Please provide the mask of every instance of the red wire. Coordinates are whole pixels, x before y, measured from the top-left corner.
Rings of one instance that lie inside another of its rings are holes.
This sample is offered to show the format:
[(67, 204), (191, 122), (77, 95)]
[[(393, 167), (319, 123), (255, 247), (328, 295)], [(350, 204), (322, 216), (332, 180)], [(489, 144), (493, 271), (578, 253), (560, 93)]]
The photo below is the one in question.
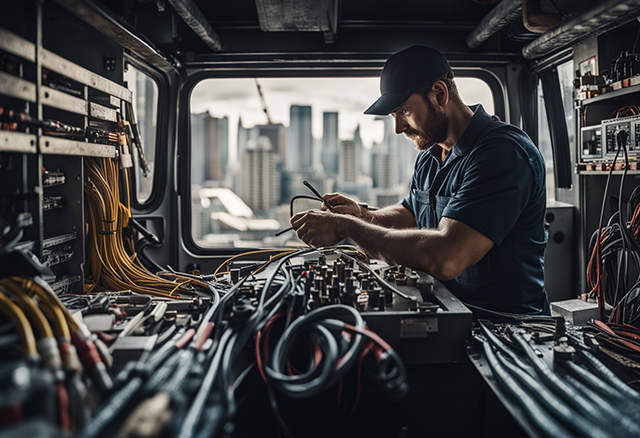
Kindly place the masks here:
[[(589, 264), (587, 273), (588, 277), (589, 284), (592, 288), (591, 293), (597, 290), (597, 286), (599, 283), (600, 276), (600, 272), (598, 269), (595, 285), (592, 278), (592, 266), (594, 262), (601, 259), (600, 257), (596, 257), (598, 253), (598, 248), (596, 242)], [(600, 238), (600, 242), (604, 242), (608, 236), (609, 233), (607, 229)]]
[(363, 331), (354, 326), (348, 324), (344, 324), (343, 327), (349, 331), (355, 332), (367, 336), (379, 345), (385, 350), (390, 350), (391, 346), (381, 338), (374, 332), (366, 328)]
[(257, 332), (254, 346), (254, 350), (256, 358), (256, 362), (259, 371), (264, 382), (266, 383), (267, 379), (264, 370), (262, 358), (260, 348), (260, 342), (264, 329), (265, 335), (264, 343), (265, 351), (265, 358), (264, 363), (266, 364), (268, 360), (268, 340), (271, 327), (275, 321), (277, 319), (282, 316), (286, 312), (282, 311), (275, 314), (267, 323), (264, 328)]
[(350, 420), (352, 418), (358, 406), (361, 394), (362, 385), (361, 379), (363, 358), (373, 349), (375, 345), (373, 341), (369, 341), (364, 347), (361, 353), (358, 360), (357, 379), (357, 386), (356, 395), (353, 407), (349, 417)]
[(322, 359), (322, 352), (319, 346), (314, 338), (312, 336), (311, 340), (313, 344), (314, 348), (314, 366), (318, 365)]
[(266, 383), (266, 375), (263, 368), (259, 344), (260, 346), (261, 331), (259, 331), (256, 336), (254, 352), (256, 357), (256, 363), (260, 374), (264, 382)]
[(602, 291), (602, 277), (601, 273), (602, 269), (601, 247), (602, 225), (600, 224), (599, 226), (596, 245), (597, 249), (597, 261), (596, 259), (597, 267), (597, 295), (598, 299), (599, 319), (602, 321), (604, 318), (604, 297)]
[(57, 389), (57, 397), (59, 416), (60, 427), (66, 431), (70, 431), (70, 423), (71, 423), (69, 411), (69, 400), (68, 393), (63, 381), (59, 381), (56, 383)]

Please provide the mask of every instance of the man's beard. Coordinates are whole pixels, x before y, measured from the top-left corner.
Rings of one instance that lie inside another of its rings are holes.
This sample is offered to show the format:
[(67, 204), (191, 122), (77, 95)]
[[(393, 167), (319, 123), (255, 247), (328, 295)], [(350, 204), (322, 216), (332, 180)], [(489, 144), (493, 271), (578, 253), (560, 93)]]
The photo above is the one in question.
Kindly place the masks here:
[(440, 143), (445, 141), (448, 135), (449, 120), (441, 109), (436, 107), (432, 103), (425, 99), (427, 105), (429, 109), (429, 120), (421, 127), (418, 129), (408, 128), (403, 132), (408, 138), (412, 140), (416, 148), (421, 151), (428, 149), (436, 143)]

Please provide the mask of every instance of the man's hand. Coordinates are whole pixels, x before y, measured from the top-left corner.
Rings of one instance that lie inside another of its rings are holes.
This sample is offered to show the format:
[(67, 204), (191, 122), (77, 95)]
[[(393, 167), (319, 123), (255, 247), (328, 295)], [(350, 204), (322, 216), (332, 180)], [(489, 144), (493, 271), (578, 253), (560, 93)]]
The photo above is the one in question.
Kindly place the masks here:
[(325, 194), (324, 197), (333, 207), (331, 210), (324, 202), (321, 207), (323, 211), (330, 210), (334, 213), (351, 215), (366, 220), (367, 218), (368, 210), (362, 207), (354, 200), (338, 193)]
[(336, 245), (346, 237), (345, 227), (347, 219), (340, 215), (328, 212), (317, 210), (309, 210), (309, 211), (298, 213), (290, 219), (290, 224), (296, 232), (299, 239), (310, 246), (314, 248)]

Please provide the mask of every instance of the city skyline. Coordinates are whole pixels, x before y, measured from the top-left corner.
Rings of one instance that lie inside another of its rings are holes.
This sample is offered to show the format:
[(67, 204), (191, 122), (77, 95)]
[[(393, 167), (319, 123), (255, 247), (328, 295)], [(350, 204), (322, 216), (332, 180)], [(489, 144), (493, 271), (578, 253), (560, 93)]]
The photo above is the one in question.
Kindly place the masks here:
[[(362, 110), (369, 106), (369, 97), (363, 94), (338, 109), (337, 95), (325, 91), (340, 89), (350, 84), (332, 78), (333, 88), (324, 80), (323, 87), (315, 90), (301, 89), (280, 83), (279, 88), (273, 82), (265, 84), (261, 79), (261, 87), (270, 91), (266, 98), (271, 119), (267, 119), (258, 96), (252, 96), (255, 80), (244, 81), (244, 88), (225, 87), (229, 83), (210, 80), (209, 85), (215, 82), (215, 90), (196, 87), (192, 98), (191, 129), (191, 179), (196, 195), (193, 199), (193, 238), (206, 245), (242, 245), (252, 241), (254, 245), (282, 244), (292, 236), (274, 236), (274, 230), (286, 227), (290, 216), (289, 203), (293, 196), (308, 192), (302, 181), (308, 181), (322, 193), (337, 191), (369, 205), (383, 206), (398, 202), (405, 196), (418, 152), (406, 136), (396, 134), (393, 117), (363, 115)], [(297, 202), (294, 211), (317, 207), (316, 203)], [(494, 109), (490, 93), (481, 102), (490, 113)], [(275, 106), (268, 100), (276, 97), (282, 97)], [(470, 88), (462, 85), (460, 92), (463, 96)], [(481, 89), (476, 78), (474, 93)], [(370, 78), (369, 85), (378, 83), (377, 78)], [(244, 210), (232, 206), (241, 202)], [(371, 137), (372, 131), (379, 131), (377, 137)], [(358, 94), (349, 89), (349, 95)]]
[[(356, 129), (360, 125), (360, 134), (363, 146), (369, 150), (375, 143), (383, 142), (384, 124), (380, 122), (378, 117), (362, 114), (379, 95), (379, 77), (365, 78), (258, 78), (273, 123), (289, 127), (290, 106), (312, 106), (312, 135), (315, 141), (323, 137), (323, 113), (328, 112), (339, 112), (339, 130), (338, 135), (340, 140), (351, 140)], [(191, 113), (202, 113), (207, 111), (215, 118), (229, 117), (229, 161), (237, 160), (237, 128), (240, 117), (245, 128), (249, 129), (256, 125), (266, 125), (268, 121), (261, 104), (254, 78), (205, 79), (194, 88), (191, 99)], [(493, 113), (493, 96), (487, 84), (476, 78), (455, 78), (462, 100), (469, 104), (482, 103), (488, 113)]]

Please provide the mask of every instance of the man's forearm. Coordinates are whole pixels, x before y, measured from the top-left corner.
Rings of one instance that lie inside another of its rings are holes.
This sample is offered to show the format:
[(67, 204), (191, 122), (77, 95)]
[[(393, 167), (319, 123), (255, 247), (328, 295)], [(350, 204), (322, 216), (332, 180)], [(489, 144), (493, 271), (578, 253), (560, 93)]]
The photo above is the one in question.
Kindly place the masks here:
[(434, 256), (438, 253), (435, 249), (444, 244), (444, 238), (438, 230), (395, 229), (368, 222), (353, 217), (348, 219), (345, 229), (346, 235), (371, 257), (383, 260), (390, 264), (403, 265), (422, 270), (440, 278), (445, 276), (445, 266), (442, 266), (443, 258)]
[(366, 213), (360, 218), (372, 224), (387, 228), (403, 229), (418, 228), (414, 217), (410, 211), (400, 204), (394, 204), (375, 211), (366, 211)]
[(374, 258), (382, 259), (391, 264), (403, 265), (424, 271), (441, 280), (449, 280), (457, 277), (469, 267), (474, 265), (484, 257), (494, 245), (494, 242), (484, 235), (463, 222), (446, 217), (441, 220), (438, 229), (395, 229), (382, 227), (351, 217), (345, 217), (337, 237), (349, 238), (353, 241), (366, 253)]

